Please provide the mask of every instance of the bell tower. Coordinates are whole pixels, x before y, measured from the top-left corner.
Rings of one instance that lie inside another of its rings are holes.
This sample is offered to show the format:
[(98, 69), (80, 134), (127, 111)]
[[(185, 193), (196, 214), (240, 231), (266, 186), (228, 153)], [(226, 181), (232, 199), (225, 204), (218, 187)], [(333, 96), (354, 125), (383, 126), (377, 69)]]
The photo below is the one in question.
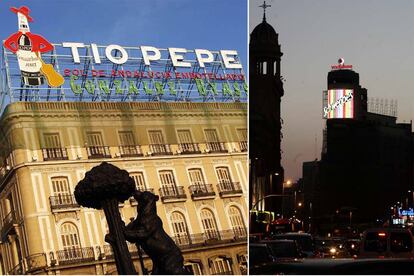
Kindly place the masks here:
[(282, 194), (282, 187), (284, 179), (284, 170), (281, 164), (281, 140), (283, 136), (281, 131), (283, 121), (281, 118), (281, 99), (284, 93), (281, 71), (281, 58), (283, 54), (278, 39), (278, 35), (272, 26), (266, 22), (266, 8), (271, 7), (264, 2), (260, 7), (264, 9), (262, 22), (254, 28), (250, 36), (249, 53), (249, 84), (250, 88), (249, 101), (249, 156), (251, 168), (250, 179), (250, 209), (254, 206), (256, 210), (265, 211), (270, 211), (276, 214), (281, 212), (281, 197), (270, 197), (266, 200), (262, 200), (265, 196), (278, 194)]

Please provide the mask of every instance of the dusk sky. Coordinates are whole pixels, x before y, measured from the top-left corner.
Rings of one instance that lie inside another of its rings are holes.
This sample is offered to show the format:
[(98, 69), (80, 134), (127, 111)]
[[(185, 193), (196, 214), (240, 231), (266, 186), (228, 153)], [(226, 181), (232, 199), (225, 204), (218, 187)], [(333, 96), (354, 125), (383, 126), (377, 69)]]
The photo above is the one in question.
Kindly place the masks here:
[[(279, 35), (279, 41), (283, 53), (281, 65), (283, 76), (286, 80), (284, 87), (285, 94), (282, 100), (283, 136), (282, 147), (283, 151), (282, 162), (285, 169), (285, 179), (297, 180), (302, 174), (302, 162), (320, 159), (322, 143), (322, 130), (325, 123), (322, 117), (322, 91), (327, 89), (327, 75), (331, 65), (336, 64), (339, 57), (343, 57), (346, 64), (352, 64), (355, 71), (359, 73), (361, 86), (368, 89), (368, 96), (398, 100), (398, 122), (408, 122), (414, 118), (413, 104), (414, 100), (414, 1), (410, 0), (389, 1), (385, 0), (350, 0), (346, 1), (334, 0), (293, 0), (289, 1), (269, 0), (265, 2), (272, 6), (266, 9), (267, 22), (272, 25)], [(251, 0), (249, 5), (250, 19), (249, 24), (250, 32), (262, 21), (263, 9), (259, 7), (264, 1)], [(315, 136), (317, 140), (315, 156)]]

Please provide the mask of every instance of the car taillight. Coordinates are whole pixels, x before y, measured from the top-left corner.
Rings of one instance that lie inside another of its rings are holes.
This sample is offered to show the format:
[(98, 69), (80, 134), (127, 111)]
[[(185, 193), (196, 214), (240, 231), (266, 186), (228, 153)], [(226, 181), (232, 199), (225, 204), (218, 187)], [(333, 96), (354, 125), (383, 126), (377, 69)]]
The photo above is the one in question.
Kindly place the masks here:
[(387, 234), (383, 232), (379, 232), (378, 235), (378, 236), (383, 237), (387, 236), (385, 235)]

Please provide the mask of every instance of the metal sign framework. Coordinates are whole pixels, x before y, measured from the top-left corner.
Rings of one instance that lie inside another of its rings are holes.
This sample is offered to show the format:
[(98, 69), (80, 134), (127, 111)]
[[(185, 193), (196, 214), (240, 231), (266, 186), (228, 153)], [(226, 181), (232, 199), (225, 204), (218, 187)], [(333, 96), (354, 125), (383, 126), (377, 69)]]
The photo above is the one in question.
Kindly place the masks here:
[[(145, 65), (139, 47), (123, 47), (128, 53), (128, 60), (122, 65), (115, 64), (108, 60), (105, 54), (105, 46), (97, 46), (101, 63), (95, 63), (90, 45), (85, 45), (84, 49), (79, 49), (80, 64), (74, 63), (70, 49), (59, 44), (54, 44), (54, 51), (41, 55), (44, 61), (54, 66), (55, 70), (65, 77), (65, 82), (61, 87), (53, 88), (46, 84), (39, 86), (31, 86), (23, 84), (16, 55), (2, 47), (1, 74), (0, 78), (1, 86), (0, 97), (2, 110), (7, 103), (19, 101), (167, 101), (192, 101), (197, 102), (218, 101), (222, 102), (231, 101), (247, 102), (247, 86), (243, 69), (226, 69), (219, 51), (211, 51), (214, 57), (214, 62), (206, 63), (204, 68), (200, 68), (193, 50), (189, 50), (185, 56), (186, 61), (192, 63), (190, 68), (177, 67), (173, 66), (168, 49), (159, 49), (161, 53), (161, 59), (157, 61), (152, 61), (150, 65)], [(155, 72), (160, 72), (171, 77), (156, 78), (148, 76)], [(176, 77), (177, 72), (179, 77), (183, 73), (193, 73), (192, 76), (199, 76), (186, 78)], [(133, 73), (128, 77), (124, 74), (116, 74), (120, 71)], [(82, 93), (74, 93), (74, 87), (81, 88)], [(134, 94), (129, 91), (132, 84), (136, 88)], [(115, 50), (113, 56), (120, 56), (120, 52)], [(105, 73), (100, 75), (91, 74), (98, 71)], [(102, 89), (102, 82), (110, 89)], [(237, 62), (241, 63), (239, 57), (235, 56)], [(135, 72), (144, 72), (140, 74), (132, 74)]]

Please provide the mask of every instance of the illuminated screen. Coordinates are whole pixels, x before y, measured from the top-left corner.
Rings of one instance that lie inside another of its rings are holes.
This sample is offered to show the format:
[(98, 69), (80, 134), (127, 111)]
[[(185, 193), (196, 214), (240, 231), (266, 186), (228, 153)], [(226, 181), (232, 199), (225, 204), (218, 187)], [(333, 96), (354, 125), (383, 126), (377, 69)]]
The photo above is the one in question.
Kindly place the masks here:
[(353, 89), (333, 89), (327, 91), (324, 107), (324, 118), (330, 119), (343, 118), (354, 118), (354, 110)]

